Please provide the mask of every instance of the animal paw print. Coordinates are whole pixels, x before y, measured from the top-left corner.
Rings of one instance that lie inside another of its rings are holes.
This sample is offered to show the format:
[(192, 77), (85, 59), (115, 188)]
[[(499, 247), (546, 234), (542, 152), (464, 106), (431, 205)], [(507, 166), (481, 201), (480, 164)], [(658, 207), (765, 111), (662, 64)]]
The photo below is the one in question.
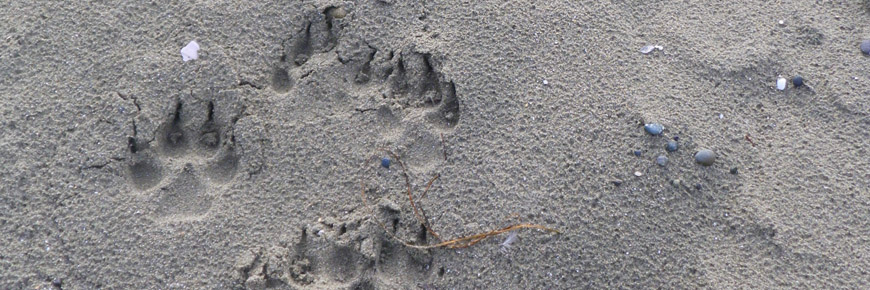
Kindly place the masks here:
[(440, 125), (446, 128), (453, 128), (459, 122), (459, 104), (454, 83), (450, 81), (445, 81), (442, 75), (435, 70), (431, 54), (406, 51), (399, 54), (397, 60), (393, 61), (393, 68), (387, 70), (390, 72), (386, 79), (389, 89), (386, 96), (394, 102), (402, 103), (414, 108), (427, 108), (427, 117), (429, 121)]
[(397, 51), (379, 49), (360, 39), (342, 38), (342, 28), (347, 25), (345, 20), (334, 16), (338, 8), (330, 7), (324, 10), (312, 13), (296, 33), (283, 42), (284, 51), (272, 77), (272, 87), (278, 93), (286, 93), (293, 89), (311, 99), (310, 103), (330, 107), (351, 102), (354, 108), (370, 107), (368, 99), (378, 99), (393, 110), (391, 114), (409, 116), (423, 115), (425, 120), (444, 129), (450, 129), (457, 125), (460, 119), (460, 104), (454, 83), (446, 78), (439, 70), (436, 58), (430, 53), (419, 52), (410, 47)]
[(399, 52), (379, 50), (373, 47), (369, 46), (359, 49), (363, 51), (350, 54), (345, 62), (355, 70), (354, 80), (357, 85), (367, 89), (381, 92), (381, 98), (392, 108), (407, 111), (410, 115), (422, 109), (427, 121), (446, 129), (452, 128), (458, 124), (460, 119), (460, 104), (457, 96), (455, 84), (438, 71), (436, 61), (430, 53), (423, 53), (417, 52), (412, 49), (405, 49)]
[[(151, 142), (141, 142), (135, 137), (128, 138), (130, 154), (129, 182), (132, 187), (154, 199), (154, 213), (158, 219), (176, 221), (196, 220), (205, 217), (211, 208), (216, 193), (232, 182), (239, 164), (239, 158), (235, 151), (232, 132), (228, 125), (235, 121), (238, 116), (217, 115), (214, 101), (197, 102), (187, 105), (179, 100), (166, 122), (158, 130), (155, 146), (151, 146)], [(227, 110), (232, 106), (226, 106)]]
[(321, 13), (312, 13), (309, 18), (304, 23), (301, 30), (283, 42), (284, 50), (281, 60), (272, 77), (273, 86), (277, 92), (282, 93), (286, 92), (292, 88), (294, 84), (294, 79), (300, 77), (293, 74), (314, 56), (333, 50), (337, 43), (338, 36), (341, 30), (341, 23), (339, 19), (335, 17), (338, 8), (330, 7), (325, 10)]
[(301, 234), (287, 239), (292, 241), (266, 247), (257, 247), (245, 250), (238, 257), (234, 265), (236, 281), (246, 289), (407, 289), (431, 276), (433, 260), (431, 255), (383, 240), (372, 232), (380, 231), (369, 224), (365, 225), (359, 220), (342, 222), (337, 220), (328, 219), (311, 228), (302, 228)]

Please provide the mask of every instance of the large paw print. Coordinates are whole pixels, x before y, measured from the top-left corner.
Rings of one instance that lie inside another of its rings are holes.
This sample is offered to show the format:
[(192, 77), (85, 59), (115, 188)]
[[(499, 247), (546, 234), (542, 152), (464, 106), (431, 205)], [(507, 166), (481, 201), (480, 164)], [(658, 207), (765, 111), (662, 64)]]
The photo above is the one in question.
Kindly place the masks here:
[(283, 42), (283, 53), (272, 77), (272, 89), (280, 95), (294, 90), (299, 94), (311, 99), (308, 103), (331, 110), (336, 106), (350, 105), (357, 109), (369, 106), (368, 99), (377, 99), (380, 104), (388, 105), (393, 115), (408, 116), (424, 115), (426, 121), (443, 129), (454, 128), (460, 121), (460, 103), (457, 96), (455, 84), (440, 72), (437, 58), (432, 53), (422, 52), (410, 46), (397, 51), (380, 49), (361, 39), (343, 39), (342, 28), (348, 24), (344, 19), (333, 17), (337, 8), (330, 7), (322, 11), (312, 12), (298, 31)]
[(387, 96), (395, 102), (400, 102), (414, 108), (423, 108), (428, 109), (427, 116), (430, 121), (450, 129), (459, 122), (459, 104), (454, 83), (449, 81), (444, 81), (442, 76), (435, 70), (431, 55), (410, 51), (406, 51), (397, 55), (398, 59), (392, 61), (392, 68), (388, 69), (389, 73), (385, 80), (389, 87)]
[(276, 91), (280, 93), (286, 92), (292, 88), (294, 84), (294, 80), (301, 77), (298, 73), (294, 74), (298, 69), (297, 68), (303, 65), (315, 56), (321, 55), (326, 52), (333, 50), (337, 43), (337, 39), (341, 29), (340, 21), (333, 16), (336, 8), (329, 8), (321, 13), (312, 13), (309, 20), (305, 21), (301, 31), (299, 31), (283, 42), (284, 49), (284, 53), (279, 64), (275, 69), (272, 79), (273, 86)]
[(238, 256), (234, 265), (236, 281), (246, 289), (411, 289), (420, 281), (424, 281), (433, 274), (434, 259), (429, 253), (407, 248), (372, 233), (381, 230), (372, 224), (367, 224), (358, 219), (342, 221), (329, 218), (310, 228), (304, 228), (300, 231), (284, 237), (287, 242), (276, 245), (255, 247), (244, 251)]
[[(174, 110), (158, 130), (155, 147), (151, 142), (141, 142), (134, 137), (129, 138), (130, 161), (129, 168), (129, 182), (132, 187), (154, 199), (156, 207), (154, 211), (157, 218), (163, 220), (180, 221), (200, 219), (208, 214), (216, 193), (232, 182), (238, 167), (239, 159), (236, 153), (230, 124), (239, 118), (237, 114), (217, 114), (215, 101), (200, 101), (187, 104), (179, 100), (175, 105)], [(234, 110), (231, 105), (220, 107), (226, 111)]]

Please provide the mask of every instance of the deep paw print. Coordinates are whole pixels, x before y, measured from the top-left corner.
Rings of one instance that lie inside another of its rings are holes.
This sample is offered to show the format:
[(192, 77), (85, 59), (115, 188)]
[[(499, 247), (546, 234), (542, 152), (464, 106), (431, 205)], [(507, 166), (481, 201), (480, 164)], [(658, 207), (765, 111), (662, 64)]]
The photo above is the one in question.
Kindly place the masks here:
[(295, 78), (299, 77), (296, 72), (298, 68), (308, 62), (313, 56), (333, 50), (337, 44), (338, 36), (341, 30), (341, 21), (343, 10), (340, 8), (330, 7), (320, 12), (312, 13), (304, 23), (302, 29), (283, 42), (284, 53), (281, 57), (279, 64), (275, 69), (272, 79), (274, 89), (280, 93), (286, 92), (293, 87)]
[[(328, 95), (349, 96), (353, 95), (358, 102), (364, 102), (375, 94), (383, 98), (391, 108), (402, 110), (403, 115), (423, 114), (428, 122), (447, 129), (455, 127), (460, 122), (460, 104), (455, 85), (440, 72), (437, 58), (432, 53), (420, 52), (410, 46), (398, 51), (380, 49), (361, 39), (350, 37), (342, 38), (342, 28), (347, 25), (343, 8), (329, 7), (309, 14), (298, 31), (282, 42), (283, 52), (272, 76), (272, 88), (279, 93), (285, 93), (306, 83), (319, 88), (307, 88), (300, 91), (318, 101), (328, 99)], [(357, 103), (357, 108), (370, 106)]]
[(355, 84), (359, 86), (368, 87), (381, 92), (381, 97), (391, 108), (406, 111), (422, 111), (428, 121), (443, 128), (453, 128), (460, 122), (460, 104), (457, 96), (455, 84), (439, 72), (437, 62), (432, 54), (416, 52), (412, 49), (405, 49), (400, 52), (379, 50), (367, 45), (355, 50), (347, 49), (339, 53), (340, 58), (344, 55), (342, 63), (352, 68), (353, 79)]
[[(237, 114), (216, 114), (215, 101), (193, 102), (189, 105), (179, 100), (164, 124), (160, 126), (155, 138), (156, 146), (152, 146), (152, 142), (140, 142), (135, 136), (128, 139), (130, 152), (129, 181), (133, 188), (154, 198), (155, 214), (158, 219), (173, 220), (192, 220), (204, 217), (211, 208), (215, 194), (232, 181), (238, 168), (239, 158), (235, 152), (231, 124), (238, 118)], [(233, 106), (228, 105), (221, 108), (227, 111), (233, 110)]]

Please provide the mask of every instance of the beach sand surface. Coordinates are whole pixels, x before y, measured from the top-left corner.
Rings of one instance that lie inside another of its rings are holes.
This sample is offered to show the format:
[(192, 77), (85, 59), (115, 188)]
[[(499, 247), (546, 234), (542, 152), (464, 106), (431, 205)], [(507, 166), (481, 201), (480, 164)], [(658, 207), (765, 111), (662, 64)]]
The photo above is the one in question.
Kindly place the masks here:
[[(862, 288), (870, 284), (870, 58), (857, 48), (870, 34), (869, 1), (396, 1), (14, 1), (0, 5), (0, 289), (439, 289)], [(560, 230), (560, 234), (522, 228), (507, 248), (504, 233), (462, 249), (415, 249), (402, 244), (431, 244), (521, 223), (536, 224)], [(802, 75), (807, 86), (776, 90), (776, 78)], [(700, 149), (712, 149), (718, 156), (712, 167), (696, 164), (693, 155)], [(182, 62), (181, 49), (194, 39), (200, 46), (197, 59)], [(644, 123), (662, 123), (665, 133), (655, 137), (643, 131)], [(437, 237), (422, 227), (416, 216), (425, 215)], [(665, 143), (678, 137), (679, 151), (667, 153)], [(654, 162), (660, 154), (669, 157), (665, 167)], [(640, 48), (649, 45), (662, 46), (645, 55)], [(405, 174), (418, 211), (410, 204)]]

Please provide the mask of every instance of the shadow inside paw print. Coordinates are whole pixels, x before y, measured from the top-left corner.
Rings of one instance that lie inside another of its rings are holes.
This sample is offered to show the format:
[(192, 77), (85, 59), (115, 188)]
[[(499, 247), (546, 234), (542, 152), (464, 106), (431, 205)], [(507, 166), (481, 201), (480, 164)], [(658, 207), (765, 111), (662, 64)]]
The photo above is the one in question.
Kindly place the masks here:
[(341, 31), (341, 20), (333, 17), (335, 8), (331, 7), (321, 12), (310, 13), (308, 20), (303, 23), (302, 29), (283, 42), (284, 52), (280, 59), (279, 65), (276, 67), (272, 76), (272, 84), (276, 92), (282, 93), (286, 92), (292, 88), (294, 84), (294, 78), (291, 71), (305, 64), (315, 55), (324, 53), (333, 50), (338, 41), (338, 37)]
[(427, 53), (420, 53), (412, 51), (406, 51), (397, 55), (399, 59), (395, 61), (387, 80), (390, 87), (390, 97), (397, 101), (407, 103), (410, 107), (421, 108), (432, 108), (436, 109), (426, 114), (429, 121), (448, 128), (454, 127), (459, 122), (459, 104), (454, 83), (450, 81), (445, 81), (440, 73), (436, 71), (432, 56)]
[(242, 251), (233, 266), (238, 283), (246, 289), (347, 289), (408, 289), (414, 287), (418, 282), (432, 279), (435, 267), (433, 256), (429, 253), (405, 247), (377, 234), (372, 234), (382, 229), (374, 225), (357, 220), (342, 221), (334, 218), (327, 218), (311, 228), (303, 228), (287, 237), (278, 245), (256, 247)]
[(297, 96), (304, 98), (315, 107), (322, 106), (328, 111), (337, 106), (349, 105), (358, 110), (366, 111), (373, 107), (371, 101), (385, 103), (406, 117), (417, 120), (420, 115), (427, 122), (443, 129), (451, 129), (460, 122), (460, 104), (455, 84), (442, 73), (438, 57), (429, 52), (421, 51), (412, 45), (396, 50), (383, 49), (352, 35), (345, 35), (342, 30), (350, 24), (344, 10), (331, 6), (321, 10), (312, 10), (299, 26), (299, 30), (282, 41), (283, 52), (273, 71), (271, 78), (272, 88), (276, 93), (284, 94), (294, 90)]
[(232, 181), (239, 166), (239, 157), (236, 152), (232, 130), (232, 124), (238, 117), (238, 112), (230, 113), (232, 106), (222, 107), (228, 112), (222, 113), (216, 107), (215, 101), (198, 102), (192, 101), (190, 105), (179, 100), (174, 106), (164, 124), (159, 127), (155, 146), (151, 146), (152, 142), (140, 142), (134, 137), (129, 138), (130, 161), (129, 168), (129, 182), (132, 187), (142, 192), (149, 192), (154, 198), (155, 212), (157, 219), (174, 220), (189, 220), (202, 218), (209, 212), (216, 192)]

